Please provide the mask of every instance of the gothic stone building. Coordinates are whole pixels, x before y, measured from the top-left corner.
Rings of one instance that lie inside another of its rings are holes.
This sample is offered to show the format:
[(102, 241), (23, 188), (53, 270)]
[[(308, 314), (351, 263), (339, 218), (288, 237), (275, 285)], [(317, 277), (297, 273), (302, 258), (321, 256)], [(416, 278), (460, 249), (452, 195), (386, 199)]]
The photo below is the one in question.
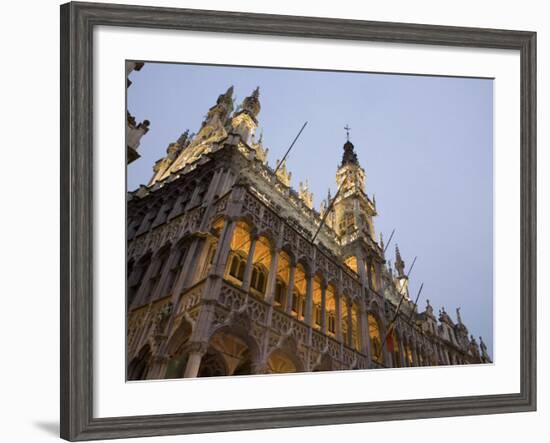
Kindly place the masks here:
[(167, 147), (167, 155), (155, 163), (151, 183), (128, 194), (127, 295), (128, 313), (127, 326), (128, 380), (381, 368), (482, 363), (490, 361), (484, 342), (478, 344), (463, 323), (458, 309), (456, 324), (443, 308), (437, 317), (429, 303), (420, 313), (409, 296), (405, 265), (397, 248), (393, 270), (386, 259), (382, 239), (376, 240), (373, 219), (377, 214), (375, 201), (365, 193), (365, 173), (349, 140), (344, 144), (342, 161), (335, 174), (339, 193), (322, 204), (319, 212), (314, 209), (307, 185), (301, 183), (298, 192), (290, 186), (290, 175), (283, 161), (275, 171), (267, 165), (267, 150), (255, 136), (260, 105), (258, 88), (234, 111), (232, 86), (212, 105), (196, 136), (187, 132)]

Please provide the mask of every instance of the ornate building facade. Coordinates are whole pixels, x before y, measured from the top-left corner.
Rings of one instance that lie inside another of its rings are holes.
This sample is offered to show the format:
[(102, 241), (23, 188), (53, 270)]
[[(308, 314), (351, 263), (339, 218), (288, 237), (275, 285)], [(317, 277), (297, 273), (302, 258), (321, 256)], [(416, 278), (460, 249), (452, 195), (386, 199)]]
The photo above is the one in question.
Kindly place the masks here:
[(386, 258), (382, 238), (377, 240), (373, 220), (377, 214), (376, 203), (365, 191), (365, 172), (348, 137), (336, 176), (339, 191), (334, 199), (329, 195), (317, 212), (307, 184), (300, 183), (298, 192), (290, 186), (290, 174), (284, 161), (275, 171), (267, 163), (267, 150), (256, 136), (261, 105), (258, 88), (234, 110), (232, 87), (222, 94), (209, 110), (196, 136), (186, 132), (167, 148), (166, 156), (156, 162), (150, 183), (128, 194), (127, 299), (127, 375), (129, 380), (380, 368), (466, 364), (491, 362), (485, 344), (472, 338), (457, 309), (456, 323), (442, 308), (437, 316), (429, 302), (421, 313), (410, 298), (405, 265), (398, 247), (393, 268)]

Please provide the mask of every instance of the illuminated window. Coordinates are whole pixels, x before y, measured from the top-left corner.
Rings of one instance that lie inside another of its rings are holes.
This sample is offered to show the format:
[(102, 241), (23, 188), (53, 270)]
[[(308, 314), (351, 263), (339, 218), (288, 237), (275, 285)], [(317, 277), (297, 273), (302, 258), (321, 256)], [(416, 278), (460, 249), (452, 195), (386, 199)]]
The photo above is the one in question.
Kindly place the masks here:
[(370, 341), (371, 345), (371, 351), (373, 360), (379, 363), (383, 363), (382, 343), (379, 324), (376, 318), (373, 314), (369, 313), (367, 317), (368, 318), (369, 334)]
[(327, 332), (331, 335), (335, 335), (336, 331), (336, 307), (335, 290), (333, 285), (329, 284), (326, 289), (326, 293), (325, 295), (326, 299), (325, 304), (327, 323)]
[(357, 259), (355, 256), (351, 256), (345, 259), (345, 263), (350, 269), (356, 273), (358, 273), (358, 270)]
[(413, 357), (412, 350), (409, 344), (407, 343), (405, 347), (406, 358), (408, 363), (408, 367), (413, 366)]
[(328, 316), (328, 331), (333, 334), (337, 333), (336, 332), (336, 318), (334, 314), (332, 313), (331, 312)]
[(234, 254), (231, 261), (230, 270), (229, 274), (233, 277), (242, 282), (244, 278), (244, 274), (246, 266), (246, 260), (242, 256), (238, 254)]
[(294, 291), (293, 293), (292, 300), (292, 313), (298, 315), (299, 311), (298, 312), (299, 306), (299, 297), (300, 297), (298, 293)]
[(266, 286), (266, 273), (263, 269), (258, 266), (254, 266), (252, 272), (251, 283), (251, 287), (262, 294), (266, 293), (265, 292)]
[(361, 351), (361, 344), (359, 334), (359, 324), (360, 320), (359, 315), (359, 310), (355, 302), (352, 306), (352, 345), (357, 351)]
[(277, 279), (275, 290), (275, 295), (274, 299), (277, 304), (282, 305), (287, 289), (286, 285), (281, 281)]
[(320, 304), (316, 304), (314, 307), (314, 311), (315, 323), (318, 327), (319, 326), (321, 325), (322, 315), (322, 308)]

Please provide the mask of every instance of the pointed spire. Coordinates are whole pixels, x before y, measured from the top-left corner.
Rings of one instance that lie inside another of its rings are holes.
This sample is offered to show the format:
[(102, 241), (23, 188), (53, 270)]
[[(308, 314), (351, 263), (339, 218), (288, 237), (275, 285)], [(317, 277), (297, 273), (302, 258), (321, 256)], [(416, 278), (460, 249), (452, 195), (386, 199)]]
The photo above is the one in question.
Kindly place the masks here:
[(354, 145), (348, 140), (344, 145), (343, 147), (344, 151), (342, 159), (342, 166), (349, 164), (351, 164), (359, 166), (359, 163), (357, 155), (354, 150)]
[(278, 178), (285, 186), (290, 187), (290, 183), (292, 175), (292, 173), (287, 170), (286, 163), (286, 159), (281, 162), (278, 158), (276, 162), (277, 168), (276, 175)]
[(456, 308), (457, 320), (458, 324), (463, 324), (460, 312), (460, 309), (462, 308), (458, 307)]
[(300, 182), (299, 185), (299, 196), (308, 208), (311, 209), (313, 208), (313, 195), (309, 190), (309, 185), (307, 179), (304, 184), (304, 182)]
[(225, 98), (232, 98), (234, 91), (234, 87), (232, 84), (226, 91), (224, 95)]
[(259, 98), (260, 92), (258, 87), (253, 90), (252, 94), (244, 99), (240, 108), (238, 114), (245, 113), (252, 117), (255, 120), (261, 109)]
[(404, 272), (405, 264), (403, 260), (402, 259), (398, 245), (396, 243), (395, 256), (395, 268), (398, 274), (398, 276), (405, 276)]
[(181, 134), (176, 143), (180, 146), (182, 147), (186, 144), (190, 137), (189, 136), (189, 129), (188, 129), (183, 133)]
[(426, 301), (426, 305), (425, 312), (426, 312), (428, 316), (433, 317), (433, 308), (430, 303), (430, 301), (428, 298)]

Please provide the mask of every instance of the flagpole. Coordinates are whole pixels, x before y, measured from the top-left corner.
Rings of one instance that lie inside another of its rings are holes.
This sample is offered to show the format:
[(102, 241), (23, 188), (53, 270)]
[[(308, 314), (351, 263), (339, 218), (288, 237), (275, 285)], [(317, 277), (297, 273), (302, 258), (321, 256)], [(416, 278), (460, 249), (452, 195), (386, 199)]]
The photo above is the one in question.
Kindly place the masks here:
[(288, 149), (282, 159), (276, 167), (274, 171), (274, 173), (276, 173), (285, 160), (289, 153), (292, 148), (299, 137), (306, 126), (308, 122), (306, 121), (296, 136)]

